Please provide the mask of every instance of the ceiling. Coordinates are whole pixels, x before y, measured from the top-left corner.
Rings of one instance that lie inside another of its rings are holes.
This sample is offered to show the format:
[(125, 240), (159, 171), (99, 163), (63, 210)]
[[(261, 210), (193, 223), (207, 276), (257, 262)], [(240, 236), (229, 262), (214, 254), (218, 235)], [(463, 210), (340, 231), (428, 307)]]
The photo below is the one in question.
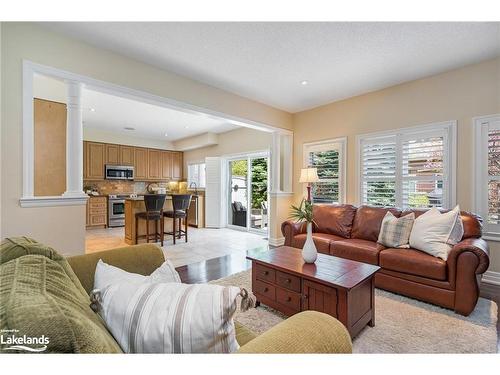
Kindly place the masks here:
[[(214, 133), (220, 133), (239, 128), (238, 126), (228, 123), (224, 120), (200, 114), (187, 113), (176, 110), (153, 105), (142, 102), (100, 92), (84, 88), (82, 93), (83, 121), (85, 128), (93, 128), (106, 131), (123, 133), (135, 137), (169, 141), (169, 142), (209, 132)], [(40, 98), (61, 102), (66, 102), (66, 88), (64, 82), (41, 75), (35, 75), (34, 82), (34, 96)], [(128, 130), (124, 128), (132, 128), (135, 130)]]
[[(263, 103), (291, 112), (295, 112), (446, 71), (500, 55), (500, 23), (431, 23), (334, 22), (326, 23), (297, 22), (269, 23), (215, 23), (211, 22), (191, 23), (167, 22), (153, 23), (115, 23), (111, 22), (93, 23), (43, 23), (46, 27), (93, 44)], [(307, 80), (306, 86), (300, 83)]]

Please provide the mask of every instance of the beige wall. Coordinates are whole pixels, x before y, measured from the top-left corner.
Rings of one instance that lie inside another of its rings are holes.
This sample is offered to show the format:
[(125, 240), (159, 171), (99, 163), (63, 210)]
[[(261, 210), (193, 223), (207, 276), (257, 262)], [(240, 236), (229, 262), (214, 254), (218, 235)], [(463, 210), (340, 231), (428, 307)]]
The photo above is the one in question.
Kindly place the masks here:
[[(347, 136), (348, 140), (347, 155), (347, 203), (357, 203), (356, 190), (356, 152), (355, 135), (448, 120), (458, 120), (457, 200), (463, 210), (472, 210), (473, 199), (472, 195), (473, 181), (473, 138), (472, 117), (500, 113), (500, 59), (494, 59), (434, 76), (406, 83), (375, 92), (334, 103), (299, 113), (294, 115), (294, 184), (295, 200), (300, 199), (302, 190), (297, 177), (302, 164), (302, 146), (304, 142)], [(500, 273), (500, 242), (490, 242), (492, 264), (489, 269)]]
[(188, 163), (202, 161), (207, 157), (213, 157), (258, 151), (270, 150), (272, 139), (271, 133), (256, 130), (248, 128), (241, 128), (220, 134), (218, 136), (218, 144), (184, 152), (184, 176), (187, 176), (187, 167)]
[(20, 208), (19, 202), (22, 192), (22, 60), (24, 59), (102, 80), (202, 107), (278, 127), (291, 128), (292, 124), (290, 114), (247, 99), (119, 55), (48, 31), (38, 25), (26, 23), (1, 23), (1, 57), (3, 72), (9, 72), (3, 75), (1, 108), (2, 112), (1, 146), (2, 236), (28, 235), (57, 248), (65, 254), (75, 254), (83, 251), (84, 245), (85, 206), (41, 208)]

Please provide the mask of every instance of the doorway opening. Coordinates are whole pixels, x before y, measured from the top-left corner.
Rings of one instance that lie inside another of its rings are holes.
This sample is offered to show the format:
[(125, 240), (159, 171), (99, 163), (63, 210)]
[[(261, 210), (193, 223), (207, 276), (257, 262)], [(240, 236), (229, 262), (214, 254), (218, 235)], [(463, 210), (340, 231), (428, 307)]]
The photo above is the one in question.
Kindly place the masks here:
[(256, 232), (260, 234), (267, 234), (269, 225), (269, 215), (268, 211), (269, 203), (269, 155), (266, 153), (234, 157), (227, 160), (228, 176), (228, 219), (227, 226), (234, 229)]

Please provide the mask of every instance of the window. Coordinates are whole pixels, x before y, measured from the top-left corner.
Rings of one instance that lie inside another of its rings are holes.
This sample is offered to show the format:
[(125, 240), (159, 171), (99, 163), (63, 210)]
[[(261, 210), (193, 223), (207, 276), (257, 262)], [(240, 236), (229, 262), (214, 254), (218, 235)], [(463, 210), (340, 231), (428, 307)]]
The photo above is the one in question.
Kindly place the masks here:
[(500, 238), (500, 115), (477, 118), (475, 121), (475, 141), (476, 147), (475, 174), (476, 187), (475, 200), (475, 210), (482, 216), (484, 225), (485, 233), (491, 237)]
[(360, 192), (359, 197), (360, 203), (377, 206), (395, 206), (407, 208), (419, 208), (440, 207), (449, 208), (454, 205), (454, 192), (455, 138), (456, 126), (455, 122), (446, 122), (363, 136), (358, 137), (359, 163)]
[(345, 200), (345, 194), (344, 183), (345, 179), (344, 170), (344, 158), (346, 146), (346, 138), (332, 140), (321, 142), (304, 144), (304, 168), (313, 167), (317, 168), (319, 181), (313, 184), (311, 193), (313, 201), (317, 203), (343, 203)]
[(188, 186), (192, 184), (193, 183), (195, 183), (198, 188), (205, 188), (206, 175), (205, 174), (205, 163), (191, 163), (193, 164), (188, 164)]

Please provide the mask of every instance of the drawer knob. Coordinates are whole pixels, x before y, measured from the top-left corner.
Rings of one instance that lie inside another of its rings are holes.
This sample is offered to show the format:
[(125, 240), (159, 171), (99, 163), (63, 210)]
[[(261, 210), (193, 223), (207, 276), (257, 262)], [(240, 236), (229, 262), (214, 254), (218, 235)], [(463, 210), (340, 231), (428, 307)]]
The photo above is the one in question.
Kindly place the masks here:
[(269, 275), (269, 271), (264, 271), (264, 275), (267, 275), (265, 276)]
[(287, 302), (289, 302), (293, 299), (289, 296), (288, 295)]
[(288, 283), (291, 283), (291, 279), (286, 279), (287, 284)]
[(264, 290), (264, 292), (268, 292), (269, 289), (267, 288), (269, 287), (265, 287)]

